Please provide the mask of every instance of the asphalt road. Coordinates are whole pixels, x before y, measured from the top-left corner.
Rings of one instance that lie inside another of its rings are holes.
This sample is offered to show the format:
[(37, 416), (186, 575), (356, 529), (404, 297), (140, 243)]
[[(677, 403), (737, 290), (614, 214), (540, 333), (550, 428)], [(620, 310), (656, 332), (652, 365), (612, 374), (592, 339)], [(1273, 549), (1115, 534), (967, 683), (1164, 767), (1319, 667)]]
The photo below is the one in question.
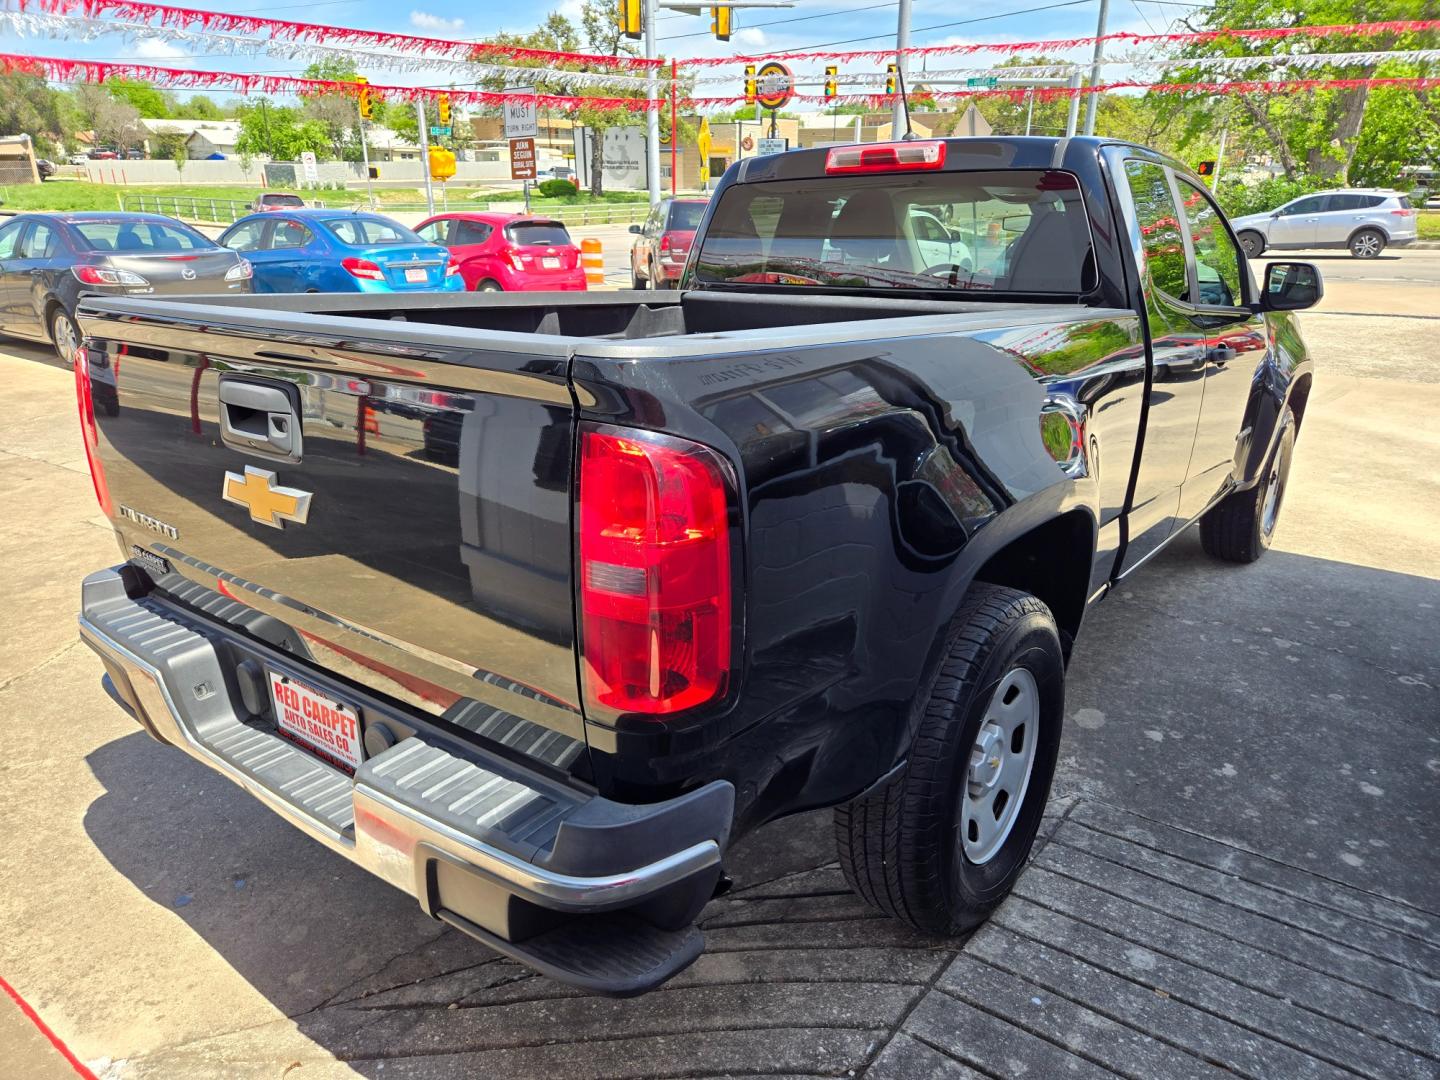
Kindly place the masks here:
[[(0, 557), (0, 719), (9, 737), (1, 761), (0, 972), (102, 1077), (691, 1077), (759, 1075), (900, 1077), (1065, 1076), (1433, 1077), (1440, 1069), (1440, 797), (1440, 382), (1434, 344), (1440, 309), (1440, 252), (1407, 252), (1368, 264), (1326, 258), (1327, 302), (1301, 319), (1319, 369), (1274, 550), (1252, 568), (1214, 564), (1187, 535), (1090, 614), (1071, 665), (1062, 760), (1043, 844), (1012, 901), (968, 942), (932, 942), (870, 915), (842, 888), (823, 812), (775, 824), (746, 839), (730, 858), (738, 890), (706, 911), (707, 956), (662, 992), (618, 1004), (564, 991), (422, 917), (412, 901), (308, 841), (215, 774), (144, 736), (100, 691), (98, 663), (74, 635), (79, 578), (118, 559), (114, 538), (95, 504), (75, 427), (72, 377), (39, 347), (0, 345), (6, 412), (0, 428)], [(0, 1011), (0, 1062), (40, 1061), (47, 1052), (14, 1011)]]

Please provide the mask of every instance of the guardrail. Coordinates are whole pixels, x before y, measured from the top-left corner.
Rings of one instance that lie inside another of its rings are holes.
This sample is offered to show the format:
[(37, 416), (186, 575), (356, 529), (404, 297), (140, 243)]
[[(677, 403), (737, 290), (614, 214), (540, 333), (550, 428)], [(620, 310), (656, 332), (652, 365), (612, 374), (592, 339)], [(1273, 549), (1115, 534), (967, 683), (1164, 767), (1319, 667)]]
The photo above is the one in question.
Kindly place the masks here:
[[(175, 196), (148, 194), (122, 194), (121, 199), (122, 209), (126, 211), (157, 213), (187, 221), (220, 224), (230, 224), (252, 212), (252, 203), (243, 201), (201, 196)], [(307, 201), (308, 206), (323, 207), (325, 203), (318, 201)]]
[[(237, 200), (199, 196), (175, 196), (148, 194), (123, 194), (121, 198), (122, 210), (159, 213), (187, 221), (227, 225), (252, 212), (251, 203)], [(643, 221), (649, 212), (649, 204), (643, 202), (547, 206), (543, 203), (532, 204), (532, 213), (555, 219), (570, 225), (628, 224)], [(518, 210), (524, 203), (520, 200), (496, 200), (492, 203), (457, 199), (448, 211), (483, 211), (491, 209)], [(397, 203), (377, 201), (375, 213), (428, 213), (426, 203)], [(366, 205), (363, 197), (340, 203), (355, 209), (363, 209)], [(307, 206), (321, 208), (327, 204), (318, 200), (307, 200)], [(437, 201), (436, 212), (446, 212)]]

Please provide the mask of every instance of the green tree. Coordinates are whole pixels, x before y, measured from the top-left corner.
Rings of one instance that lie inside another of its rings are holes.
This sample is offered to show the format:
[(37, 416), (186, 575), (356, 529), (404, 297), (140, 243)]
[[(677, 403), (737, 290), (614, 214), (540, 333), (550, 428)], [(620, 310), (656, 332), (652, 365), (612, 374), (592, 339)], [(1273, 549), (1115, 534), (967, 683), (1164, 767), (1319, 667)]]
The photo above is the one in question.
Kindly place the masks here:
[(235, 150), (242, 158), (265, 156), (278, 161), (296, 161), (304, 150), (314, 152), (318, 160), (328, 160), (333, 156), (329, 133), (319, 121), (304, 117), (300, 109), (287, 106), (277, 106), (265, 98), (260, 98), (240, 111), (239, 120), (241, 127)]
[(186, 134), (176, 129), (162, 129), (151, 137), (152, 156), (157, 159), (178, 160), (187, 157)]
[(141, 118), (160, 119), (169, 118), (172, 114), (170, 101), (165, 93), (146, 82), (121, 79), (105, 81), (104, 86), (112, 96), (131, 105)]
[[(358, 128), (360, 121), (356, 96), (346, 91), (330, 91), (304, 96), (301, 108), (303, 117), (320, 125), (326, 134), (332, 156), (345, 160), (359, 160), (361, 156)], [(307, 65), (302, 74), (305, 78), (341, 82), (354, 82), (360, 75), (354, 62), (342, 57), (329, 57)]]
[(18, 72), (0, 75), (0, 134), (29, 134), (39, 153), (57, 155), (65, 140), (83, 125), (73, 99), (69, 94), (51, 88), (42, 77)]
[(225, 115), (217, 104), (210, 98), (200, 94), (195, 94), (182, 104), (177, 105), (171, 113), (176, 118), (210, 121), (223, 119)]

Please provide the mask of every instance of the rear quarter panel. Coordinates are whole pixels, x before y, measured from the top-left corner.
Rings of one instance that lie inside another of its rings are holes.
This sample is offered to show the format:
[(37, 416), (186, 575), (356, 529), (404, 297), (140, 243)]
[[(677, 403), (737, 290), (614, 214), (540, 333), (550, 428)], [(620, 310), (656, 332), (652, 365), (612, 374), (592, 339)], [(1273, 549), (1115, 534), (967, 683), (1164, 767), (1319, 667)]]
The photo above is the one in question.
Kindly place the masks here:
[[(580, 355), (572, 368), (584, 418), (668, 430), (719, 449), (736, 465), (740, 487), (738, 528), (745, 538), (738, 572), (744, 622), (737, 645), (740, 671), (726, 703), (660, 735), (653, 724), (586, 725), (598, 783), (623, 795), (629, 788), (683, 787), (715, 772), (736, 784), (741, 829), (793, 810), (835, 803), (856, 794), (893, 766), (909, 741), (912, 700), (937, 662), (946, 627), (977, 570), (1006, 543), (1061, 514), (1079, 514), (1089, 541), (1078, 555), (1082, 609), (1093, 567), (1106, 576), (1115, 551), (1095, 553), (1094, 539), (1107, 515), (1119, 515), (1136, 445), (1146, 370), (1137, 317), (1128, 312), (1067, 309), (1072, 318), (1029, 319), (987, 329), (636, 363)], [(1042, 417), (1062, 410), (1066, 440), (1042, 437)]]

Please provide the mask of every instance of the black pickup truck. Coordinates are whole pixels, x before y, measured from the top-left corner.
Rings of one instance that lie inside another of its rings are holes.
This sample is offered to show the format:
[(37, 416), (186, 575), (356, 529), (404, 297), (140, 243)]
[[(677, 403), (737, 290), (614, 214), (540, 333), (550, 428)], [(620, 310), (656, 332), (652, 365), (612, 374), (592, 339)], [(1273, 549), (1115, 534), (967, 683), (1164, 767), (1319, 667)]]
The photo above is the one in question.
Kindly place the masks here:
[[(934, 934), (959, 934), (983, 920), (1012, 887), (1033, 842), (1058, 758), (1066, 662), (1088, 607), (1192, 522), (1213, 556), (1248, 563), (1268, 548), (1311, 385), (1311, 365), (1290, 311), (1315, 304), (1322, 286), (1313, 265), (1271, 262), (1257, 286), (1232, 232), (1202, 183), (1177, 163), (1140, 147), (1095, 139), (987, 138), (834, 147), (748, 159), (729, 169), (707, 209), (679, 291), (498, 296), (336, 295), (86, 300), (76, 369), (83, 433), (97, 497), (115, 527), (124, 563), (84, 579), (79, 630), (104, 663), (106, 689), (151, 734), (234, 780), (310, 836), (416, 897), (425, 912), (556, 978), (605, 994), (641, 993), (676, 973), (702, 950), (697, 914), (727, 883), (723, 859), (738, 836), (789, 813), (834, 806), (840, 865), (858, 893), (877, 908)], [(113, 415), (94, 409), (95, 379), (115, 389)]]

